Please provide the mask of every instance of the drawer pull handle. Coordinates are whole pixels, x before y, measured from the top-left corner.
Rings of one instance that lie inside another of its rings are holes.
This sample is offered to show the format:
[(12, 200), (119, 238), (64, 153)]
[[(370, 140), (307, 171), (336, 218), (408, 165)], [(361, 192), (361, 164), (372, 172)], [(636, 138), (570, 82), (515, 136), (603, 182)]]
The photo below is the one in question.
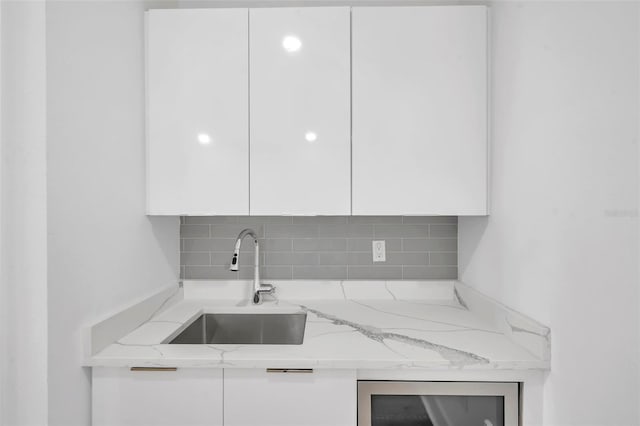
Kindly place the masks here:
[(152, 372), (150, 371), (157, 372), (173, 372), (177, 371), (177, 367), (132, 367), (131, 366), (130, 371), (143, 371)]
[(266, 371), (268, 373), (313, 373), (313, 369), (293, 368), (267, 368)]

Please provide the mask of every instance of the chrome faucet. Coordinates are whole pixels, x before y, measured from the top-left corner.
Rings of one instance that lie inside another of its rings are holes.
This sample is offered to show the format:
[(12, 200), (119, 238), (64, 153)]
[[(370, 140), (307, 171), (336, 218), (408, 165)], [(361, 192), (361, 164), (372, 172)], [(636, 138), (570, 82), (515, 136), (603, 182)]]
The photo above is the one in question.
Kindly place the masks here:
[(253, 295), (252, 300), (254, 304), (260, 304), (262, 301), (262, 294), (273, 294), (275, 291), (275, 287), (270, 284), (260, 284), (259, 265), (259, 245), (258, 238), (254, 230), (248, 228), (243, 230), (242, 230), (237, 239), (230, 267), (230, 271), (238, 271), (239, 265), (239, 252), (243, 239), (247, 236), (254, 238), (255, 250), (254, 273), (254, 278)]

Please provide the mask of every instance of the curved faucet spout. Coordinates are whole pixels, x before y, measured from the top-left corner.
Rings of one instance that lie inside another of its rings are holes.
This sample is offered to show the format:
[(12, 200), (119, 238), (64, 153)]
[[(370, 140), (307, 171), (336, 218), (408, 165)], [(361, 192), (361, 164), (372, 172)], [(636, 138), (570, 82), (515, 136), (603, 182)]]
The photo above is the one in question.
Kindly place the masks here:
[(258, 239), (256, 232), (252, 229), (251, 228), (247, 228), (243, 230), (242, 230), (237, 238), (236, 247), (247, 235), (252, 237), (253, 239), (257, 241)]
[(254, 243), (256, 248), (256, 263), (258, 263), (259, 258), (258, 249), (259, 247), (258, 238), (256, 233), (253, 229), (247, 228), (242, 230), (237, 239), (230, 267), (230, 271), (238, 271), (239, 267), (239, 253), (242, 242), (246, 236), (250, 236), (254, 239)]

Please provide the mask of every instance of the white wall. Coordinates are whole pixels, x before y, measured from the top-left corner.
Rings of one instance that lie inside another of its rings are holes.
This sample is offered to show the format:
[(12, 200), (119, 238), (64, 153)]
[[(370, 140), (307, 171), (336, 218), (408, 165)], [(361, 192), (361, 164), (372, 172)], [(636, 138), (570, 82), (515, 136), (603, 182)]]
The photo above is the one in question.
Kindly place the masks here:
[(90, 424), (90, 374), (81, 368), (81, 328), (107, 313), (116, 311), (131, 300), (176, 282), (178, 274), (178, 218), (150, 219), (145, 216), (144, 157), (144, 5), (141, 1), (71, 2), (54, 1), (47, 5), (48, 133), (49, 319), (49, 425), (71, 426)]
[(460, 218), (460, 278), (485, 293), (551, 326), (552, 334), (552, 370), (545, 383), (544, 426), (576, 425), (621, 426), (640, 424), (638, 408), (639, 388), (638, 201), (639, 33), (638, 2), (497, 2), (492, 9), (493, 26), (492, 177), (492, 213), (489, 218)]
[(6, 2), (1, 3), (1, 90), (2, 94), (1, 173), (1, 226), (0, 289), (2, 340), (0, 344), (0, 425), (44, 425), (47, 421), (47, 292), (46, 221), (46, 126), (45, 113), (46, 99), (45, 82), (46, 78), (45, 55), (45, 3), (40, 1), (22, 2)]

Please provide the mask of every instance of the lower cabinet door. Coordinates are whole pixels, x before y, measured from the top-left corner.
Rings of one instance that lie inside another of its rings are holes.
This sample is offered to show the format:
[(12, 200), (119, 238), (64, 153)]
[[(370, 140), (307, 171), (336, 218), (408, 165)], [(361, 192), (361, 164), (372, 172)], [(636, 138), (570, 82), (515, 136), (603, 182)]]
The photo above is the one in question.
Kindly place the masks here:
[(269, 372), (257, 369), (224, 369), (224, 426), (355, 426), (357, 419), (357, 383), (356, 372), (352, 370), (315, 370), (311, 372)]
[(174, 371), (131, 371), (125, 368), (92, 368), (92, 426), (223, 426), (223, 369), (178, 369)]

